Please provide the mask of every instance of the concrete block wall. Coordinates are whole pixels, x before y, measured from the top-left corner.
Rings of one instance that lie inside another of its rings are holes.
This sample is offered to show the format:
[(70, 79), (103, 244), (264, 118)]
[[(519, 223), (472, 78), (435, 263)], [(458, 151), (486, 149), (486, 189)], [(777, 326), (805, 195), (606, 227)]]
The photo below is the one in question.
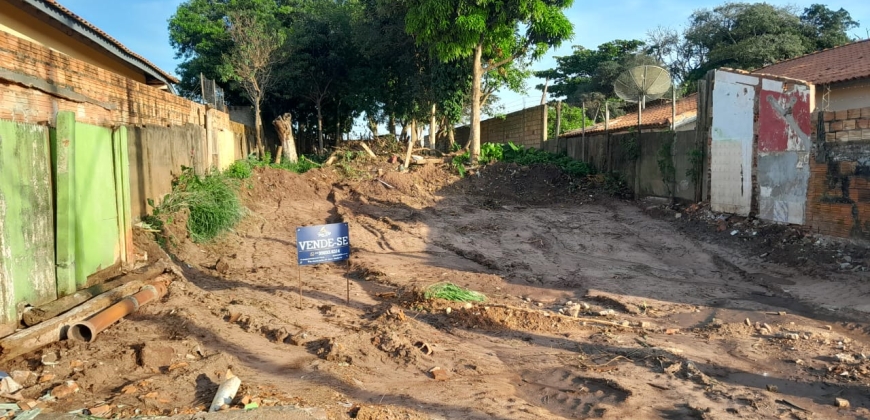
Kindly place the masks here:
[[(535, 107), (525, 109), (508, 114), (502, 118), (491, 118), (481, 122), (481, 144), (488, 143), (502, 144), (510, 142), (527, 147), (542, 148), (547, 125), (546, 121), (547, 105), (540, 105)], [(455, 137), (457, 142), (464, 145), (470, 134), (470, 126), (456, 128)]]
[(811, 173), (807, 201), (807, 224), (813, 232), (834, 236), (866, 240), (870, 239), (870, 129), (870, 107), (832, 112), (819, 112), (814, 117), (814, 130), (812, 134), (814, 145), (813, 155), (810, 160)]

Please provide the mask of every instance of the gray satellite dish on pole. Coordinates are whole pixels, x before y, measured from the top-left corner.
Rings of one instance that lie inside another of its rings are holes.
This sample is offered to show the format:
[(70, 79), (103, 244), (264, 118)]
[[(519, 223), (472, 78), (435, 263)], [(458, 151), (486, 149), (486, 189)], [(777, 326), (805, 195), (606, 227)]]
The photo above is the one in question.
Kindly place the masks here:
[(642, 122), (642, 110), (645, 106), (646, 101), (650, 101), (658, 99), (665, 95), (672, 87), (672, 82), (668, 71), (660, 67), (651, 65), (640, 65), (632, 68), (622, 73), (614, 83), (614, 90), (618, 97), (628, 102), (638, 102), (638, 128), (639, 130)]

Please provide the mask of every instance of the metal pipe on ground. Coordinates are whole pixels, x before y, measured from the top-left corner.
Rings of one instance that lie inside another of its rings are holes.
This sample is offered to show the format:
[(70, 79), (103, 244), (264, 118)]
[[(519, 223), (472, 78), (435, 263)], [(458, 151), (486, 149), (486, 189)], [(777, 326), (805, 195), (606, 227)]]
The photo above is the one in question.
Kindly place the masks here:
[(98, 334), (120, 319), (138, 310), (140, 306), (159, 299), (166, 294), (166, 283), (161, 281), (155, 281), (143, 287), (139, 292), (125, 298), (88, 319), (77, 323), (71, 326), (67, 334), (70, 339), (86, 342), (93, 342)]
[(130, 273), (119, 278), (102, 284), (95, 285), (41, 306), (30, 308), (23, 313), (22, 322), (25, 326), (30, 327), (51, 319), (101, 294), (133, 281), (143, 281), (152, 279), (163, 273), (168, 266), (165, 260), (160, 260), (157, 262), (144, 268), (139, 272)]
[[(140, 280), (135, 280), (103, 293), (56, 317), (15, 333), (6, 337), (0, 338), (0, 363), (8, 361), (14, 358), (28, 353), (50, 344), (67, 338), (67, 331), (71, 325), (86, 319), (117, 302), (127, 296), (141, 289), (147, 282)], [(164, 274), (156, 278), (165, 282), (171, 281), (174, 275)]]

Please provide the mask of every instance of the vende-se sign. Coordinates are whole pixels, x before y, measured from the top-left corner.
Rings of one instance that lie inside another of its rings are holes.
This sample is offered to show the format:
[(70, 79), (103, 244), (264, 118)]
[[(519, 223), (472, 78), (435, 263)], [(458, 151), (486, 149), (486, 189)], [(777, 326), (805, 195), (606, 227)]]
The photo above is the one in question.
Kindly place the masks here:
[(299, 266), (341, 261), (348, 260), (350, 255), (349, 229), (347, 222), (334, 224), (302, 227), (296, 229), (297, 254)]

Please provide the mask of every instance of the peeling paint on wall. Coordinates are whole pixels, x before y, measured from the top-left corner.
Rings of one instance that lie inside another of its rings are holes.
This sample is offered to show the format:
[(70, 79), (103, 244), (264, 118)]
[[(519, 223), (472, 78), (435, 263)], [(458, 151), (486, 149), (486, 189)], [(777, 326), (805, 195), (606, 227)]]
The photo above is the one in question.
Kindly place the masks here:
[(760, 83), (758, 78), (718, 70), (715, 74), (715, 82), (713, 92), (713, 116), (711, 154), (711, 206), (714, 211), (724, 212), (747, 216), (751, 211), (754, 125), (754, 108), (756, 97), (756, 86)]
[(3, 310), (0, 314), (0, 328), (17, 325), (17, 306), (24, 301), (35, 306), (56, 299), (54, 252), (54, 234), (52, 193), (50, 177), (51, 171), (47, 129), (42, 126), (0, 120), (0, 177), (0, 274)]
[(793, 85), (784, 93), (785, 83), (765, 80), (760, 93), (758, 127), (758, 166), (757, 171), (759, 190), (759, 217), (764, 220), (803, 225), (806, 220), (806, 198), (810, 173), (809, 162), (811, 123), (810, 97), (812, 89), (808, 86)]

